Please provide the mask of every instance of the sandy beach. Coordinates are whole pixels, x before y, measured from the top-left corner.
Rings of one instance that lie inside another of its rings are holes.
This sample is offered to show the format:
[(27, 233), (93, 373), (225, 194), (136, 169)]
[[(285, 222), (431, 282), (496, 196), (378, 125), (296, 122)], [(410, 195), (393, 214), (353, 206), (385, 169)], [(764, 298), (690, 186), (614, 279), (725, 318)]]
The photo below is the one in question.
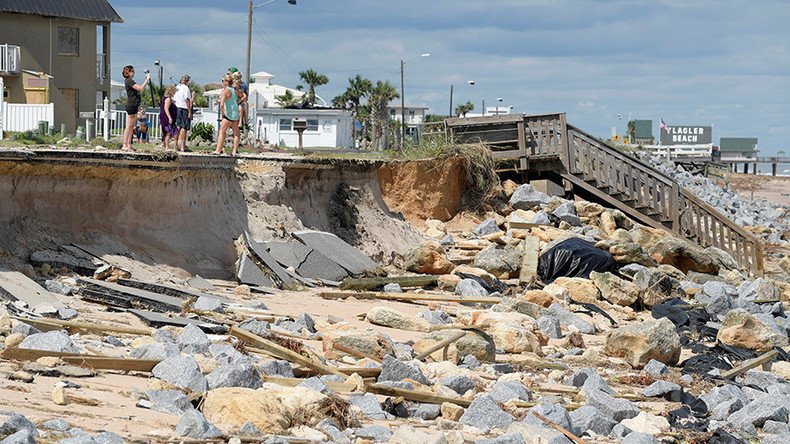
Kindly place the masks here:
[(730, 185), (737, 191), (747, 197), (751, 197), (753, 191), (754, 197), (762, 197), (773, 203), (780, 205), (790, 206), (790, 177), (786, 176), (769, 176), (746, 174), (733, 174), (730, 178)]

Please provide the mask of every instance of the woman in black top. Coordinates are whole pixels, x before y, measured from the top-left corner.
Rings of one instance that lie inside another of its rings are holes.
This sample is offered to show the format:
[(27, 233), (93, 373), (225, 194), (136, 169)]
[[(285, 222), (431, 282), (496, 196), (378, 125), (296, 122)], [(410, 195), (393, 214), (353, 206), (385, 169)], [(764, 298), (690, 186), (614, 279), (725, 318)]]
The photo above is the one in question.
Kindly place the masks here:
[(123, 145), (122, 149), (125, 151), (134, 151), (131, 145), (136, 121), (136, 116), (141, 103), (141, 95), (150, 79), (150, 73), (146, 73), (145, 81), (141, 84), (137, 84), (134, 80), (134, 69), (132, 65), (128, 65), (123, 68), (122, 74), (125, 79), (125, 88), (127, 96), (127, 103), (126, 107), (127, 117), (126, 127), (124, 133)]

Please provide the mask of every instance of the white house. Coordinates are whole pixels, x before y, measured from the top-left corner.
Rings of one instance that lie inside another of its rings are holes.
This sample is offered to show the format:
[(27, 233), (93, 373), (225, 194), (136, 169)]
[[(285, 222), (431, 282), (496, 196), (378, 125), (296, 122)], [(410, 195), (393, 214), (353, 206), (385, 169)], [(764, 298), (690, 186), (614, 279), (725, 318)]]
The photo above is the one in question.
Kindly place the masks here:
[[(425, 119), (425, 115), (428, 108), (426, 107), (406, 104), (403, 109), (405, 109), (406, 125), (414, 125), (423, 123)], [(401, 122), (403, 115), (400, 101), (395, 100), (388, 104), (388, 111), (391, 119)]]
[(294, 148), (298, 146), (298, 133), (292, 128), (292, 119), (297, 118), (307, 119), (307, 128), (303, 134), (303, 147), (308, 148), (314, 148), (325, 147), (329, 148), (344, 147), (348, 148), (353, 147), (352, 132), (352, 116), (350, 111), (337, 109), (300, 109), (262, 108), (258, 107), (254, 130), (257, 139), (277, 146)]
[[(295, 97), (300, 98), (304, 96), (307, 92), (279, 85), (274, 84), (270, 81), (275, 77), (273, 75), (262, 71), (251, 75), (253, 81), (249, 86), (249, 105), (255, 109), (266, 108), (280, 108), (275, 97), (284, 95), (289, 90)], [(212, 111), (216, 111), (216, 107), (219, 102), (219, 95), (223, 89), (217, 89), (204, 92), (204, 95), (209, 101), (209, 107)], [(315, 97), (321, 106), (326, 106), (326, 102), (318, 96)]]

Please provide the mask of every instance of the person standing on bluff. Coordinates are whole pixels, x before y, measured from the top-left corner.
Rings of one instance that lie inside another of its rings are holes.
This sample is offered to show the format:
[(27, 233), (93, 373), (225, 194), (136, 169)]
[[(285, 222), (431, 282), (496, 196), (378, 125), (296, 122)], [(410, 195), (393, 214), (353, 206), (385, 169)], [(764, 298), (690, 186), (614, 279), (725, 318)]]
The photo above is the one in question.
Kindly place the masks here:
[(170, 139), (176, 139), (176, 150), (178, 143), (178, 129), (175, 120), (177, 113), (177, 109), (173, 97), (176, 91), (176, 85), (171, 85), (166, 88), (163, 98), (160, 103), (160, 111), (159, 116), (162, 127), (162, 132), (163, 146), (167, 152), (170, 150)]
[(175, 149), (179, 151), (179, 141), (181, 146), (180, 151), (184, 152), (188, 151), (186, 146), (187, 132), (191, 129), (192, 111), (192, 94), (189, 88), (190, 76), (184, 75), (176, 89), (174, 97), (175, 104), (177, 108), (176, 117), (176, 125), (179, 131)]
[(134, 66), (128, 65), (122, 69), (122, 74), (125, 79), (125, 88), (127, 96), (127, 104), (125, 108), (127, 114), (127, 118), (123, 141), (122, 150), (127, 151), (136, 151), (131, 147), (134, 134), (137, 119), (137, 115), (141, 102), (141, 95), (150, 79), (150, 73), (146, 73), (145, 81), (141, 84), (137, 84), (134, 79)]
[(238, 98), (240, 93), (241, 84), (240, 80), (236, 79), (231, 75), (225, 75), (222, 80), (223, 84), (223, 90), (220, 96), (220, 109), (222, 116), (217, 142), (217, 147), (213, 154), (222, 155), (224, 151), (224, 141), (229, 128), (233, 129), (233, 148), (232, 155), (237, 157), (240, 138), (239, 129), (239, 121), (240, 117), (239, 108), (239, 102)]

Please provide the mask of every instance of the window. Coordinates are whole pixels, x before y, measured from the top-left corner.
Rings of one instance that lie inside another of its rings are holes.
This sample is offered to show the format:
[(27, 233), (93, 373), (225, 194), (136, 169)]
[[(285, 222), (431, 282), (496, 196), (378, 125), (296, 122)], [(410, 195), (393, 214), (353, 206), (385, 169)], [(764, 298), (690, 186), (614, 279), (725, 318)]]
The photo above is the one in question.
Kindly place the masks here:
[(58, 54), (68, 56), (79, 56), (79, 28), (73, 27), (58, 27)]
[(317, 132), (318, 130), (319, 123), (318, 119), (307, 119), (307, 126), (306, 131), (310, 131)]
[(292, 129), (292, 120), (290, 119), (280, 119), (279, 126), (279, 130), (282, 131), (291, 131)]

